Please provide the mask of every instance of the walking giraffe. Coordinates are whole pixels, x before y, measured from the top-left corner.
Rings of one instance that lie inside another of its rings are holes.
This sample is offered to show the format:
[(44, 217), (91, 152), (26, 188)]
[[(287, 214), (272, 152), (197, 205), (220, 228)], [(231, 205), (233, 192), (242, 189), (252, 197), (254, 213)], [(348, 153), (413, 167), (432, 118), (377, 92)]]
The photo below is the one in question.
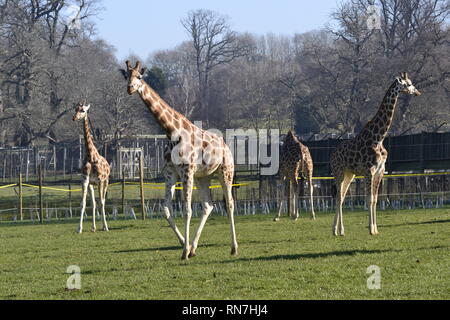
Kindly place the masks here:
[[(287, 179), (289, 184), (288, 189), (288, 199), (287, 203), (288, 209), (288, 213), (292, 219), (298, 219), (299, 215), (298, 204), (298, 180), (299, 176), (308, 181), (310, 195), (311, 211), (311, 218), (315, 220), (315, 215), (313, 201), (313, 185), (312, 181), (313, 171), (313, 162), (308, 148), (300, 142), (293, 131), (290, 129), (283, 142), (280, 159), (280, 176), (283, 181)], [(273, 221), (279, 221), (281, 214), (282, 204), (281, 202), (279, 210)]]
[[(128, 94), (132, 95), (137, 92), (166, 134), (170, 141), (165, 156), (166, 191), (164, 209), (165, 216), (183, 247), (182, 259), (186, 260), (191, 257), (195, 256), (200, 236), (207, 219), (213, 208), (209, 187), (212, 176), (217, 172), (224, 192), (231, 232), (231, 254), (236, 255), (238, 250), (234, 221), (234, 207), (232, 195), (232, 184), (234, 173), (234, 163), (232, 154), (229, 148), (222, 138), (212, 133), (205, 131), (191, 123), (187, 118), (169, 106), (143, 79), (146, 69), (141, 69), (141, 62), (137, 62), (134, 68), (126, 61), (127, 70), (121, 70), (128, 82)], [(180, 179), (183, 185), (183, 211), (185, 219), (184, 237), (179, 231), (172, 218), (172, 203), (177, 179)], [(202, 201), (203, 213), (191, 245), (189, 244), (190, 222), (192, 214), (191, 202), (194, 178), (199, 189)]]
[(344, 231), (342, 209), (342, 205), (349, 187), (356, 174), (366, 176), (366, 191), (369, 209), (369, 226), (370, 234), (374, 235), (378, 234), (376, 218), (376, 208), (379, 186), (384, 175), (387, 156), (387, 151), (382, 144), (392, 123), (399, 94), (404, 93), (417, 96), (421, 94), (415, 87), (409, 78), (407, 73), (402, 73), (394, 81), (387, 91), (379, 109), (375, 116), (370, 120), (359, 134), (354, 139), (346, 141), (340, 144), (332, 154), (330, 158), (330, 164), (332, 172), (335, 178), (336, 190), (336, 213), (333, 225), (333, 234), (344, 236)]
[(102, 231), (109, 231), (106, 220), (105, 207), (105, 199), (109, 181), (110, 167), (106, 159), (100, 155), (94, 143), (89, 124), (88, 113), (90, 106), (80, 102), (76, 107), (73, 121), (84, 120), (84, 133), (86, 152), (86, 156), (83, 163), (82, 170), (83, 177), (82, 188), (83, 192), (82, 199), (82, 205), (80, 221), (77, 233), (82, 233), (82, 228), (83, 219), (86, 207), (86, 201), (88, 188), (90, 189), (93, 211), (93, 225), (91, 231), (96, 232), (96, 226), (95, 219), (96, 211), (95, 194), (93, 185), (98, 183), (101, 207), (103, 227)]

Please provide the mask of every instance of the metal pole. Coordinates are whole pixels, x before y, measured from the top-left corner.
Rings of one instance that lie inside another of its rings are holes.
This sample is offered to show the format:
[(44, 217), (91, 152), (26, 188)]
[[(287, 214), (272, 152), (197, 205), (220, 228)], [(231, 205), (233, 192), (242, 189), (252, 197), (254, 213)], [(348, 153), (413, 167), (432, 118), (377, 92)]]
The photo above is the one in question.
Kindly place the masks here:
[(123, 173), (123, 169), (121, 170), (122, 174), (122, 212), (124, 215), (125, 217), (125, 175)]
[(144, 190), (144, 160), (143, 153), (141, 152), (139, 161), (140, 181), (140, 192), (141, 202), (142, 216), (142, 220), (145, 220), (145, 209)]
[(23, 221), (23, 205), (22, 182), (22, 174), (23, 173), (19, 172), (19, 206), (20, 220)]
[(39, 164), (38, 170), (39, 174), (39, 202), (40, 212), (40, 223), (42, 223), (44, 222), (43, 211), (43, 197), (42, 190), (43, 178), (42, 165), (40, 162)]

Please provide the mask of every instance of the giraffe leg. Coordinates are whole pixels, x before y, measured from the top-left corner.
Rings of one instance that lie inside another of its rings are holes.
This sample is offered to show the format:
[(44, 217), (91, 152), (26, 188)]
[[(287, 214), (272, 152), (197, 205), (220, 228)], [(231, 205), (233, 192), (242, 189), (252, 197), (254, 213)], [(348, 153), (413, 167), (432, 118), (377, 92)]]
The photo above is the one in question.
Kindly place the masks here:
[(290, 219), (294, 219), (295, 213), (294, 200), (293, 193), (293, 183), (291, 179), (289, 179), (288, 182), (287, 204), (288, 212), (288, 216), (292, 218)]
[(165, 198), (164, 208), (164, 215), (170, 226), (176, 235), (181, 245), (184, 246), (185, 241), (183, 236), (178, 229), (173, 219), (173, 213), (172, 200), (174, 196), (176, 184), (177, 176), (174, 172), (171, 172), (166, 175)]
[(374, 185), (374, 177), (371, 172), (366, 175), (366, 185), (367, 203), (369, 211), (369, 232), (372, 236), (374, 234), (373, 225), (373, 210), (374, 196), (373, 198), (374, 192), (373, 193)]
[(298, 220), (299, 216), (299, 207), (298, 188), (298, 183), (296, 178), (293, 182), (292, 180), (291, 189), (291, 196), (292, 208), (291, 217), (294, 221)]
[(372, 234), (373, 230), (372, 228), (373, 224), (372, 206), (373, 200), (373, 178), (371, 173), (366, 176), (366, 198), (367, 206), (369, 209), (369, 233)]
[(373, 227), (370, 229), (374, 232), (371, 234), (375, 235), (379, 234), (377, 227), (376, 210), (377, 212), (377, 204), (379, 189), (382, 180), (384, 175), (384, 166), (381, 171), (374, 177), (373, 200), (372, 213), (372, 217)]
[(338, 224), (340, 216), (342, 209), (342, 204), (343, 200), (342, 199), (342, 195), (341, 191), (343, 183), (343, 177), (335, 177), (336, 193), (336, 212), (335, 217), (333, 223), (333, 235), (336, 236), (338, 235)]
[(311, 219), (315, 220), (314, 202), (313, 201), (313, 186), (312, 175), (310, 175), (308, 179), (309, 181), (309, 188), (310, 196), (311, 214)]
[(338, 234), (338, 227), (339, 229), (339, 235), (343, 236), (345, 235), (343, 223), (343, 219), (342, 206), (345, 199), (346, 194), (351, 183), (355, 175), (351, 173), (344, 173), (336, 178), (336, 187), (337, 191), (336, 200), (336, 214), (333, 225), (333, 233), (336, 237)]
[(103, 186), (103, 191), (100, 195), (101, 204), (102, 218), (102, 225), (103, 223), (102, 231), (109, 231), (108, 226), (106, 220), (105, 204), (106, 200), (106, 194), (108, 186), (108, 180), (106, 180), (102, 182)]
[[(285, 197), (282, 197), (280, 201), (280, 204), (278, 212), (274, 218), (273, 221), (275, 222), (279, 221), (280, 217), (281, 217), (281, 213), (283, 205), (283, 198)], [(286, 184), (284, 180), (283, 183), (284, 181), (283, 186), (283, 195), (286, 194)]]
[(283, 200), (281, 200), (280, 203), (279, 209), (276, 215), (273, 220), (274, 222), (278, 222), (280, 219), (282, 209), (283, 205)]
[(89, 185), (90, 193), (92, 204), (92, 225), (91, 232), (95, 232), (96, 230), (96, 208), (95, 193), (93, 185)]
[(219, 179), (221, 183), (224, 192), (227, 209), (228, 218), (230, 223), (231, 239), (231, 255), (238, 255), (238, 247), (235, 228), (234, 217), (234, 206), (232, 194), (232, 188), (234, 167), (229, 168), (230, 172), (224, 172), (228, 169), (223, 169), (219, 175)]
[(84, 179), (82, 185), (82, 193), (83, 191), (82, 198), (82, 206), (81, 210), (80, 219), (79, 225), (77, 229), (77, 233), (81, 234), (82, 233), (83, 225), (82, 227), (83, 221), (83, 220), (86, 208), (86, 202), (87, 194), (89, 186), (89, 176), (84, 176)]
[(181, 259), (186, 261), (189, 257), (190, 249), (189, 239), (190, 227), (190, 223), (192, 215), (192, 210), (191, 205), (193, 185), (193, 172), (189, 171), (185, 173), (185, 177), (183, 181), (183, 188), (184, 206), (183, 211), (184, 209), (185, 225), (184, 246), (182, 255)]
[(202, 178), (198, 179), (198, 184), (200, 195), (202, 201), (202, 205), (203, 213), (199, 225), (192, 243), (191, 250), (189, 256), (190, 258), (196, 255), (195, 251), (198, 245), (198, 242), (205, 224), (209, 216), (213, 209), (213, 204), (211, 199), (209, 187), (210, 185), (210, 178), (206, 177), (207, 178)]

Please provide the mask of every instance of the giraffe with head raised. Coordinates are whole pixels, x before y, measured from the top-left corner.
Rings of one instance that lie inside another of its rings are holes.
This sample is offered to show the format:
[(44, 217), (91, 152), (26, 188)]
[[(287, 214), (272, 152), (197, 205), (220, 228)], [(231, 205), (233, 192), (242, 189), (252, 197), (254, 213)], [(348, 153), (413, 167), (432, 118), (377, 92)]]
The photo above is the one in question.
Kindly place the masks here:
[[(292, 130), (290, 130), (283, 141), (280, 157), (280, 169), (279, 171), (282, 181), (288, 180), (288, 195), (287, 200), (288, 213), (294, 221), (299, 218), (298, 201), (298, 179), (301, 177), (307, 180), (310, 194), (311, 212), (311, 218), (315, 220), (315, 215), (313, 201), (313, 185), (312, 181), (313, 173), (313, 162), (308, 147), (301, 143)], [(279, 221), (281, 214), (282, 205), (281, 204), (279, 210), (273, 221)]]
[[(237, 244), (234, 220), (234, 207), (232, 195), (232, 184), (234, 173), (234, 163), (231, 151), (223, 138), (202, 129), (194, 125), (184, 116), (169, 106), (143, 79), (146, 69), (142, 69), (139, 60), (134, 67), (126, 60), (127, 70), (121, 70), (128, 83), (127, 92), (131, 95), (137, 92), (167, 136), (170, 141), (165, 153), (165, 165), (166, 191), (164, 209), (165, 216), (183, 248), (182, 259), (187, 259), (196, 255), (196, 251), (201, 233), (208, 217), (213, 209), (213, 205), (209, 188), (212, 176), (217, 173), (224, 192), (231, 233), (231, 254), (237, 254)], [(172, 202), (176, 183), (179, 178), (182, 182), (183, 188), (183, 212), (185, 219), (184, 237), (179, 230), (172, 219)], [(190, 235), (190, 224), (192, 213), (191, 202), (194, 179), (198, 187), (201, 198), (203, 211), (199, 225), (191, 244), (189, 243)]]
[(330, 166), (335, 179), (336, 191), (336, 213), (333, 224), (333, 234), (344, 236), (344, 231), (342, 209), (342, 205), (349, 187), (355, 176), (356, 175), (363, 175), (366, 179), (366, 186), (367, 202), (369, 209), (369, 231), (372, 236), (378, 234), (376, 218), (376, 208), (378, 196), (378, 190), (385, 172), (385, 163), (388, 155), (386, 150), (383, 145), (384, 140), (392, 123), (397, 102), (400, 93), (404, 93), (417, 96), (421, 94), (415, 87), (409, 78), (407, 73), (403, 72), (400, 76), (396, 78), (387, 91), (377, 113), (354, 139), (348, 140), (340, 144), (332, 154), (330, 158)]
[(93, 225), (91, 231), (96, 232), (96, 225), (95, 220), (96, 210), (95, 193), (93, 185), (98, 184), (103, 226), (102, 231), (109, 231), (106, 220), (105, 207), (106, 192), (108, 187), (110, 171), (110, 167), (106, 159), (100, 155), (94, 143), (93, 137), (90, 128), (88, 116), (88, 110), (90, 109), (90, 105), (86, 105), (86, 103), (78, 103), (75, 109), (75, 113), (73, 117), (73, 121), (78, 121), (83, 120), (84, 124), (84, 132), (86, 155), (82, 165), (82, 173), (83, 177), (82, 186), (82, 204), (80, 222), (77, 231), (78, 233), (82, 233), (83, 226), (82, 225), (86, 207), (86, 201), (88, 189), (89, 187), (92, 202), (93, 216)]

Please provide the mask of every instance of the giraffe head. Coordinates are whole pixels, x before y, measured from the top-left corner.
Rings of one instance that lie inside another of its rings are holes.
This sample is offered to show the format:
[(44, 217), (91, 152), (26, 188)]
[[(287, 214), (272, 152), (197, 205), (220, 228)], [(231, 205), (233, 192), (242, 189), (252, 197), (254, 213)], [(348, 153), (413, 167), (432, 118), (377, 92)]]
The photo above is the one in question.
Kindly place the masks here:
[(286, 139), (293, 139), (295, 138), (295, 134), (293, 130), (291, 129), (290, 129), (287, 134), (286, 137)]
[(127, 90), (129, 95), (131, 95), (137, 91), (144, 85), (144, 81), (143, 78), (147, 70), (146, 68), (141, 68), (141, 62), (137, 60), (136, 66), (133, 68), (129, 60), (127, 60), (126, 63), (127, 68), (126, 70), (122, 69), (120, 70), (125, 78), (128, 82), (128, 86)]
[(294, 130), (292, 129), (290, 129), (285, 137), (284, 141), (283, 142), (285, 143), (289, 141), (299, 142), (299, 141), (296, 135)]
[(73, 121), (78, 121), (86, 118), (87, 114), (88, 109), (89, 111), (90, 105), (86, 105), (88, 104), (81, 102), (77, 104), (75, 109), (75, 113), (73, 117)]
[(402, 72), (399, 77), (396, 78), (397, 84), (397, 85), (402, 93), (410, 94), (411, 95), (419, 96), (422, 94), (415, 87), (412, 82), (409, 78), (407, 73), (406, 72)]

